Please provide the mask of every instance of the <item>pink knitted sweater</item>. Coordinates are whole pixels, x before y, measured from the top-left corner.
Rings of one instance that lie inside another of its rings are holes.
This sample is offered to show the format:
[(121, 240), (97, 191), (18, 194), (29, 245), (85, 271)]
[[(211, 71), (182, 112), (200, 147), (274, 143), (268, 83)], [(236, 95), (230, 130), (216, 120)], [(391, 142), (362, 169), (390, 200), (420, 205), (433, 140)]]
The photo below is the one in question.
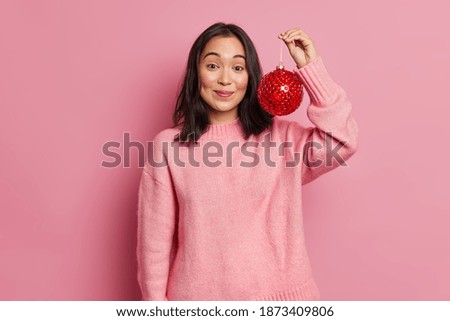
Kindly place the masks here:
[[(311, 102), (307, 110), (308, 117), (315, 126), (306, 128), (296, 122), (275, 116), (273, 125), (258, 136), (253, 135), (245, 142), (239, 118), (224, 124), (210, 125), (207, 132), (197, 139), (200, 144), (195, 147), (183, 147), (177, 144), (164, 146), (164, 142), (171, 142), (181, 128), (164, 129), (153, 140), (153, 154), (144, 167), (140, 183), (138, 210), (138, 234), (137, 247), (138, 279), (144, 300), (319, 300), (319, 291), (314, 280), (305, 244), (302, 211), (302, 185), (341, 165), (357, 150), (358, 127), (350, 114), (351, 105), (344, 90), (333, 81), (325, 69), (322, 59), (318, 57), (298, 71), (302, 79)], [(149, 161), (160, 162), (164, 159), (165, 164), (157, 166)]]

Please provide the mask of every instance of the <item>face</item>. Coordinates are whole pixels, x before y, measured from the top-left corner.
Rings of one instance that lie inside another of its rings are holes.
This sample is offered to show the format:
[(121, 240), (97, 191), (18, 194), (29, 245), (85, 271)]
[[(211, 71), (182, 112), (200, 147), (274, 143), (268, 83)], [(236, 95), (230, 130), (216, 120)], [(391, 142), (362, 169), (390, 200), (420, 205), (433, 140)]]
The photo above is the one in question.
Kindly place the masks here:
[(241, 42), (235, 37), (224, 37), (218, 36), (211, 39), (206, 45), (201, 55), (198, 67), (199, 77), (201, 85), (201, 96), (210, 108), (210, 123), (215, 124), (230, 122), (238, 117), (237, 109), (245, 94), (247, 88), (248, 78), (248, 73), (246, 67), (245, 51)]

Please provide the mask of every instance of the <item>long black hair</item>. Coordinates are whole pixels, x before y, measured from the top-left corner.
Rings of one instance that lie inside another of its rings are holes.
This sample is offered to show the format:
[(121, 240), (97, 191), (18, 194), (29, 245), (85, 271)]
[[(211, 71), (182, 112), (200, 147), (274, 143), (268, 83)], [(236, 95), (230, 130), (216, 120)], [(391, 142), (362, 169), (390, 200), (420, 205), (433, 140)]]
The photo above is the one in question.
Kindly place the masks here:
[(262, 72), (260, 62), (254, 44), (244, 30), (235, 24), (227, 24), (220, 22), (212, 25), (200, 34), (191, 47), (189, 54), (184, 79), (176, 103), (176, 107), (172, 118), (174, 127), (183, 124), (180, 134), (175, 137), (175, 141), (184, 142), (196, 142), (201, 135), (207, 130), (209, 123), (209, 115), (208, 106), (200, 95), (200, 91), (201, 87), (198, 72), (198, 64), (200, 60), (200, 56), (209, 40), (216, 36), (235, 37), (241, 42), (245, 50), (246, 60), (246, 67), (248, 74), (248, 82), (245, 95), (238, 107), (238, 116), (240, 120), (246, 140), (253, 134), (257, 135), (273, 124), (273, 116), (260, 107), (257, 97), (257, 88), (262, 76)]

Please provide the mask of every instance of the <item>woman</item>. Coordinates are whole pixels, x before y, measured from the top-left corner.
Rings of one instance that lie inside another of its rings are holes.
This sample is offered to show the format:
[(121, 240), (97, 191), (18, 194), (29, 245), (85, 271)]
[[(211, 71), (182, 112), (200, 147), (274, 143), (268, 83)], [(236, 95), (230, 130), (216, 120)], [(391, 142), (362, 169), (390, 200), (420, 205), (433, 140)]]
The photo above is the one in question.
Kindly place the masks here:
[(184, 80), (173, 117), (174, 126), (158, 133), (154, 139), (153, 154), (143, 169), (139, 192), (138, 217), (138, 280), (145, 300), (319, 300), (319, 291), (314, 280), (304, 240), (301, 186), (344, 163), (356, 150), (358, 128), (350, 114), (351, 105), (343, 89), (334, 82), (327, 72), (312, 40), (304, 31), (294, 28), (280, 34), (297, 66), (298, 72), (309, 95), (308, 117), (315, 126), (306, 128), (296, 122), (268, 114), (258, 104), (256, 93), (261, 76), (260, 63), (253, 43), (244, 31), (237, 25), (218, 23), (206, 29), (195, 41), (190, 51)]

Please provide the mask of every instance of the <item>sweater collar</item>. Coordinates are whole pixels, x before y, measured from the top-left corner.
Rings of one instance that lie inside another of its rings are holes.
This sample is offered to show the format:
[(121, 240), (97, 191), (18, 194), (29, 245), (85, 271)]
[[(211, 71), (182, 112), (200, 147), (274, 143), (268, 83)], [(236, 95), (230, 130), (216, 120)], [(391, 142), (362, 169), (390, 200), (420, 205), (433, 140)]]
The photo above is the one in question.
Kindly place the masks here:
[(200, 140), (211, 140), (229, 138), (234, 138), (243, 137), (244, 134), (239, 117), (234, 120), (229, 122), (217, 124), (209, 124), (207, 129), (200, 138)]

